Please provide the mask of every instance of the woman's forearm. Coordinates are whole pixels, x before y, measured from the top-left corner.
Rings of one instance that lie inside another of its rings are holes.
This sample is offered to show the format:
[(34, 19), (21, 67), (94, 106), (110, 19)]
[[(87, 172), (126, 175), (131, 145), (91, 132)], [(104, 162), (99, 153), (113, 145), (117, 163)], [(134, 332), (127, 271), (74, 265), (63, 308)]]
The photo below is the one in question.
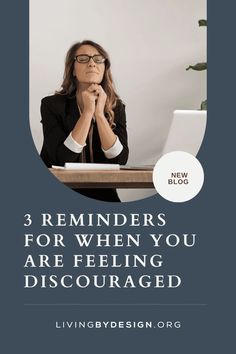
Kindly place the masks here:
[(75, 126), (71, 133), (72, 133), (72, 137), (77, 143), (81, 145), (85, 145), (85, 144), (88, 134), (90, 127), (93, 114), (87, 113), (82, 113)]
[(104, 150), (108, 150), (109, 149), (113, 146), (115, 142), (117, 137), (116, 136), (113, 132), (105, 116), (103, 115), (98, 115), (97, 117), (96, 115), (96, 120), (98, 129), (99, 137), (100, 137), (101, 145)]

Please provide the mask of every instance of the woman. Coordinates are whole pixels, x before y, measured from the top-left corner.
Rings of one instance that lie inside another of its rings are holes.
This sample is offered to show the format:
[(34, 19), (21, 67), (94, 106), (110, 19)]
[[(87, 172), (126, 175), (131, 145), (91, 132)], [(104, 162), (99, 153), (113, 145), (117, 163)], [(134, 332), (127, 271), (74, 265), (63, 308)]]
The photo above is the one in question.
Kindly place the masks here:
[[(114, 89), (110, 68), (110, 62), (107, 52), (98, 44), (89, 40), (76, 43), (72, 46), (67, 53), (65, 65), (64, 78), (61, 91), (55, 93), (54, 95), (43, 98), (41, 104), (41, 110), (44, 140), (41, 153), (41, 157), (47, 166), (55, 165), (59, 165), (63, 166), (65, 162), (110, 163), (121, 164), (126, 164), (128, 157), (128, 151), (125, 106), (119, 98)], [(76, 190), (82, 194), (100, 200), (119, 202), (120, 201), (115, 189), (82, 189)]]

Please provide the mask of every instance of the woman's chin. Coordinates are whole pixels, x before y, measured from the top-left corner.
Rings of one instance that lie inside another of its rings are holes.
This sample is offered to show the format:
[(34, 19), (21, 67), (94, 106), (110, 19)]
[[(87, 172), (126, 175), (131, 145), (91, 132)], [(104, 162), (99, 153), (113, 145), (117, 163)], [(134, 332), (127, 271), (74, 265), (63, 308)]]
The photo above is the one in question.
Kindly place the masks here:
[(82, 81), (79, 82), (82, 84), (89, 85), (94, 84), (98, 84), (98, 85), (102, 82), (96, 78), (92, 78)]
[(100, 82), (101, 81), (97, 79), (99, 78), (93, 77), (91, 77), (88, 81), (88, 83), (94, 83), (99, 84)]

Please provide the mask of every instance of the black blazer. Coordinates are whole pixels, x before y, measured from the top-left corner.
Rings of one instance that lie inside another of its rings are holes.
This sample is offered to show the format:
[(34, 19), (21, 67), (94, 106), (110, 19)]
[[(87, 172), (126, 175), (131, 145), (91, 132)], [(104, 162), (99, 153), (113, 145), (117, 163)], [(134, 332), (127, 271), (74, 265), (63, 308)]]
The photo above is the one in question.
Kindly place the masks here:
[[(57, 94), (52, 96), (48, 96), (42, 99), (41, 106), (41, 111), (44, 141), (40, 155), (44, 162), (49, 168), (52, 165), (59, 165), (63, 166), (65, 162), (78, 162), (81, 155), (68, 149), (64, 144), (64, 142), (74, 127), (80, 116), (76, 101), (75, 95), (71, 96)], [(93, 147), (94, 162), (99, 163), (104, 163), (127, 164), (129, 150), (128, 149), (125, 107), (124, 105), (119, 99), (116, 106), (114, 109), (114, 121), (116, 125), (113, 131), (119, 138), (123, 148), (122, 152), (116, 157), (112, 159), (107, 159), (104, 154), (101, 148), (101, 144), (96, 123), (94, 124), (92, 145)], [(120, 201), (115, 189), (79, 189), (81, 190), (75, 190), (82, 194), (96, 199), (108, 201)], [(89, 161), (89, 145), (88, 141), (85, 150), (87, 161)]]

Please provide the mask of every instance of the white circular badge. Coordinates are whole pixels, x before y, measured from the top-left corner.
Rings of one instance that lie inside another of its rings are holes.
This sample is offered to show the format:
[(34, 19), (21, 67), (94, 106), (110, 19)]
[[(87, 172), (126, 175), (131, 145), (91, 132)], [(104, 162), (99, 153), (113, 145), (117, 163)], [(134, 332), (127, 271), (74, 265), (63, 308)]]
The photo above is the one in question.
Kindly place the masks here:
[(198, 194), (202, 187), (204, 180), (204, 172), (202, 167), (200, 163), (197, 158), (190, 154), (186, 152), (180, 151), (173, 151), (162, 156), (157, 162), (154, 168), (153, 175), (153, 182), (155, 187), (157, 191), (161, 196), (167, 200), (174, 202), (184, 202), (189, 200), (193, 198)]

